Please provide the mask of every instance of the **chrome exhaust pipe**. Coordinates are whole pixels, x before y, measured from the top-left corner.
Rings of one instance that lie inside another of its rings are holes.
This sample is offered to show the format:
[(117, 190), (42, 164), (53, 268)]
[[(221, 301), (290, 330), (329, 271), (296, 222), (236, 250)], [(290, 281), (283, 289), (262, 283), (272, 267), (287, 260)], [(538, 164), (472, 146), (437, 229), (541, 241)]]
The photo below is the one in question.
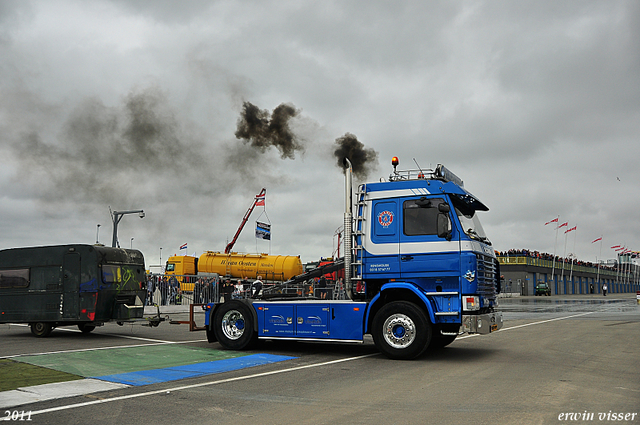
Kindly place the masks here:
[(353, 300), (352, 273), (351, 267), (352, 259), (353, 226), (352, 213), (352, 163), (345, 157), (342, 165), (345, 167), (345, 202), (344, 225), (344, 253), (345, 287), (345, 291), (348, 299)]

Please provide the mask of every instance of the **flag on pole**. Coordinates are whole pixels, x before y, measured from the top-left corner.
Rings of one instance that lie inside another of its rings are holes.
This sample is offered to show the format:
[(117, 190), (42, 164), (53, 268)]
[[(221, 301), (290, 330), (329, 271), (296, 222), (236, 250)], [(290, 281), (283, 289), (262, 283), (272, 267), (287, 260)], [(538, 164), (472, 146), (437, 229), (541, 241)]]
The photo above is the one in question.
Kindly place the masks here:
[(592, 241), (592, 243), (594, 243), (598, 241), (601, 241), (602, 239), (602, 237), (601, 237), (599, 238), (598, 238)]
[(557, 223), (559, 219), (558, 217), (554, 219), (545, 223), (545, 225), (547, 225), (551, 223), (555, 223), (553, 222)]
[(256, 195), (256, 206), (265, 206), (266, 196), (266, 194)]
[(270, 232), (270, 227), (271, 225), (266, 223), (256, 222), (256, 229), (255, 234), (257, 239), (261, 239), (270, 240), (271, 230)]
[(187, 250), (187, 243), (186, 243), (182, 245), (181, 245), (179, 249), (181, 250), (185, 249), (183, 250)]
[(574, 226), (574, 227), (567, 230), (564, 232), (567, 233), (577, 229), (577, 226)]
[(558, 226), (558, 229), (563, 227), (568, 226), (568, 222), (566, 222)]
[(614, 245), (616, 246), (612, 246), (611, 249), (615, 249), (620, 247), (620, 245)]

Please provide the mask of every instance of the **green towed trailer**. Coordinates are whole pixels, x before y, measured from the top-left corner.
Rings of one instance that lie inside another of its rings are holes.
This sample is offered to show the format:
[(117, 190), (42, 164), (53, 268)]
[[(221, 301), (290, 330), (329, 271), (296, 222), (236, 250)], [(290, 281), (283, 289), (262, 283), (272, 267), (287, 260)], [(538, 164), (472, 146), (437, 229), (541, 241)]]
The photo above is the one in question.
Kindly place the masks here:
[(146, 277), (143, 253), (137, 250), (106, 247), (99, 245), (77, 245), (68, 245), (31, 247), (0, 250), (0, 323), (28, 323), (33, 334), (38, 337), (46, 337), (57, 326), (77, 325), (82, 332), (89, 332), (109, 321), (123, 322), (143, 319), (146, 290)]

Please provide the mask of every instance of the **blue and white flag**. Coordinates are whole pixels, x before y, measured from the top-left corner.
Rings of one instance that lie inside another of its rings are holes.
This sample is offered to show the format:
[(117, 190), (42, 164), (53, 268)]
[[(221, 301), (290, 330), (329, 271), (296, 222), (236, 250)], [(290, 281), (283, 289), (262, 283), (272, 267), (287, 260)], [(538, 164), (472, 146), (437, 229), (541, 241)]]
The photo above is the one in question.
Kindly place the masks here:
[(186, 243), (182, 245), (181, 245), (179, 249), (181, 250), (185, 249), (183, 250), (187, 250), (187, 243)]
[(271, 225), (266, 223), (256, 222), (256, 230), (255, 234), (257, 239), (261, 239), (270, 240), (271, 233), (270, 229)]

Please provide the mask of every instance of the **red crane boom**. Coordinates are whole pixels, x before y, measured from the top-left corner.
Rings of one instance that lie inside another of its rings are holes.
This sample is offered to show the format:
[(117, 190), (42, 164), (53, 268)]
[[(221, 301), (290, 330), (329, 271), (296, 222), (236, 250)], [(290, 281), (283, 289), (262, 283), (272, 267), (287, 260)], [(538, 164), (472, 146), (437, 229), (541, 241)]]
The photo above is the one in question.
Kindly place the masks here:
[(260, 200), (264, 201), (264, 197), (266, 194), (266, 188), (262, 188), (260, 192), (254, 199), (252, 204), (245, 214), (242, 221), (233, 238), (227, 245), (225, 248), (225, 254), (230, 253), (241, 232), (253, 211), (256, 206)]

